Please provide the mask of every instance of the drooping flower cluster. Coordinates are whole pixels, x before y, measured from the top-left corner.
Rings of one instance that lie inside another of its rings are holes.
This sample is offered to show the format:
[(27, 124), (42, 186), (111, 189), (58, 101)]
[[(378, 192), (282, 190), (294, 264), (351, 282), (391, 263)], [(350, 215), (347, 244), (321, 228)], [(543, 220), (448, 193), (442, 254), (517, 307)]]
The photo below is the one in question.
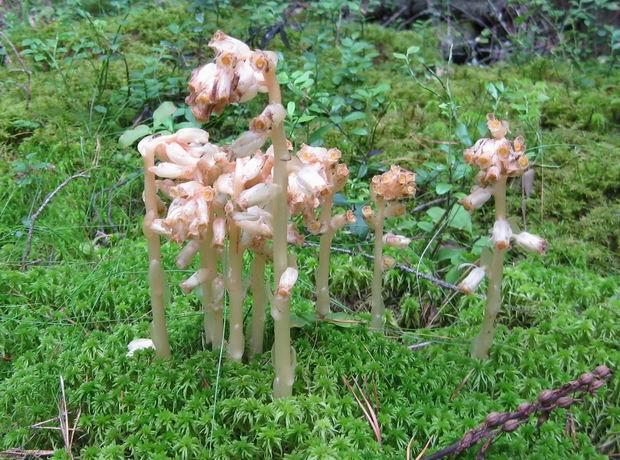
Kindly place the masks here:
[[(339, 162), (342, 153), (337, 149), (329, 149), (321, 147), (313, 147), (304, 144), (293, 159), (289, 163), (289, 183), (288, 196), (290, 215), (303, 215), (305, 227), (312, 233), (317, 234), (325, 231), (330, 222), (327, 214), (321, 218), (316, 216), (316, 210), (332, 200), (335, 193), (339, 192), (345, 186), (349, 173), (347, 166)], [(349, 223), (355, 222), (351, 214), (348, 218)]]
[(415, 194), (415, 174), (393, 164), (390, 169), (381, 175), (374, 176), (372, 179), (371, 188), (374, 195), (387, 201), (396, 200), (411, 197)]
[(258, 92), (266, 92), (267, 88), (263, 74), (278, 63), (275, 53), (264, 51), (253, 51), (243, 42), (218, 31), (214, 35), (208, 45), (215, 51), (215, 60), (193, 71), (188, 85), (190, 93), (186, 100), (197, 120), (207, 122), (213, 112), (219, 114), (228, 104), (245, 102), (255, 97)]
[(485, 277), (489, 278), (486, 309), (483, 325), (472, 349), (473, 356), (486, 359), (492, 342), (495, 326), (495, 319), (501, 307), (501, 289), (504, 255), (513, 242), (524, 250), (543, 254), (547, 248), (547, 242), (542, 238), (527, 232), (520, 231), (515, 222), (508, 218), (506, 200), (507, 178), (522, 176), (529, 164), (528, 158), (525, 154), (525, 146), (523, 138), (519, 136), (512, 141), (505, 138), (509, 131), (508, 121), (499, 120), (492, 114), (487, 114), (487, 124), (492, 137), (478, 140), (473, 147), (464, 150), (464, 162), (477, 166), (481, 170), (476, 177), (476, 185), (469, 195), (460, 200), (463, 207), (470, 211), (480, 208), (493, 196), (495, 203), (495, 221), (491, 234), (493, 252), (484, 250), (479, 266), (475, 266), (458, 285), (460, 291), (467, 294), (473, 293)]
[(509, 131), (509, 123), (504, 120), (497, 120), (493, 114), (487, 114), (487, 125), (493, 138), (484, 138), (477, 141), (473, 147), (464, 150), (464, 162), (475, 165), (481, 170), (476, 179), (480, 186), (493, 185), (501, 175), (508, 177), (520, 176), (528, 166), (529, 162), (525, 152), (525, 146), (523, 138), (519, 136), (511, 142), (505, 136)]
[(389, 170), (382, 174), (373, 177), (371, 183), (371, 195), (375, 205), (376, 211), (370, 206), (362, 207), (362, 213), (367, 224), (375, 233), (374, 252), (374, 266), (372, 286), (372, 317), (371, 328), (375, 330), (383, 330), (383, 316), (385, 308), (382, 297), (383, 275), (384, 270), (396, 262), (390, 258), (385, 258), (383, 254), (383, 245), (404, 249), (411, 243), (411, 239), (404, 236), (391, 233), (384, 234), (384, 220), (388, 218), (399, 216), (405, 213), (405, 206), (397, 200), (412, 197), (415, 193), (415, 173), (392, 164)]
[(152, 220), (149, 224), (152, 231), (178, 242), (199, 238), (209, 223), (209, 209), (216, 193), (212, 187), (212, 178), (220, 174), (228, 164), (227, 153), (222, 149), (210, 143), (208, 133), (204, 130), (192, 128), (185, 128), (172, 135), (150, 136), (140, 142), (138, 148), (143, 155), (154, 153), (160, 161), (157, 165), (151, 167), (150, 171), (162, 179), (156, 182), (159, 190), (172, 199), (166, 217)]

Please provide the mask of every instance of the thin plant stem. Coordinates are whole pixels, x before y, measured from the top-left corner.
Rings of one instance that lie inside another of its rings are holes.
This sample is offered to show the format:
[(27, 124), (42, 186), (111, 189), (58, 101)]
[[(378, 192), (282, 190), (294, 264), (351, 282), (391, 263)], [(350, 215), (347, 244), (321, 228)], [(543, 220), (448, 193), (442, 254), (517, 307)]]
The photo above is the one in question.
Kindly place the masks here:
[[(487, 299), (485, 309), (485, 314), (480, 332), (473, 342), (472, 351), (472, 357), (480, 359), (487, 359), (489, 354), (495, 332), (495, 321), (501, 307), (501, 288), (503, 273), (504, 258), (506, 250), (494, 248), (492, 260), (488, 270), (488, 282)], [(496, 220), (502, 219), (506, 219), (506, 176), (500, 176), (494, 188), (494, 195), (496, 216)]]
[(146, 213), (144, 229), (144, 233), (147, 240), (149, 263), (149, 282), (152, 312), (151, 334), (157, 356), (164, 359), (169, 359), (171, 355), (168, 337), (165, 314), (165, 299), (166, 285), (165, 274), (161, 262), (161, 256), (160, 237), (149, 228), (149, 224), (158, 216), (158, 198), (156, 192), (155, 176), (149, 169), (154, 166), (154, 156), (152, 152), (144, 156), (144, 178), (145, 182), (144, 191)]
[(370, 329), (379, 332), (383, 332), (383, 317), (385, 308), (382, 295), (383, 275), (383, 257), (382, 253), (383, 247), (383, 232), (385, 216), (385, 200), (378, 196), (375, 200), (377, 211), (375, 221), (374, 267), (372, 285), (371, 303), (372, 307), (371, 316), (372, 314)]
[(317, 295), (316, 310), (319, 317), (326, 317), (330, 312), (329, 274), (330, 266), (331, 243), (334, 235), (334, 230), (329, 223), (333, 204), (333, 200), (330, 196), (324, 204), (321, 214), (321, 219), (326, 228), (320, 238), (319, 255), (319, 265), (316, 274), (316, 291)]
[[(276, 287), (288, 264), (287, 245), (288, 204), (287, 200), (288, 178), (286, 163), (290, 159), (283, 126), (281, 122), (272, 128), (271, 137), (274, 150), (274, 182), (279, 188), (273, 201), (273, 249), (274, 283)], [(290, 299), (274, 297), (272, 315), (274, 319), (274, 359), (275, 376), (273, 387), (273, 398), (292, 396), (292, 388), (295, 376), (290, 334)], [(268, 89), (270, 104), (281, 104), (281, 94), (274, 67), (265, 73), (265, 82)]]
[(253, 301), (253, 305), (251, 323), (250, 346), (250, 354), (253, 356), (263, 353), (264, 328), (265, 322), (265, 309), (267, 302), (267, 294), (265, 284), (265, 278), (266, 256), (257, 252), (251, 264), (251, 281), (250, 279)]
[[(212, 245), (213, 232), (212, 225), (209, 225), (205, 236), (200, 245), (200, 259), (201, 267), (207, 271), (208, 276), (202, 286), (202, 303), (204, 314), (204, 330), (207, 341), (211, 343), (214, 350), (218, 349), (221, 344), (222, 330), (223, 326), (222, 321), (222, 309), (216, 310), (214, 303), (213, 281), (216, 275), (217, 265), (217, 253), (215, 249)], [(213, 217), (212, 209), (208, 220), (212, 221)]]
[(230, 359), (240, 362), (243, 358), (244, 350), (243, 309), (243, 289), (242, 285), (243, 251), (240, 244), (240, 230), (231, 219), (230, 227), (228, 252), (229, 268), (228, 277), (229, 281), (227, 285), (229, 296), (230, 318), (229, 316), (230, 328), (227, 353)]

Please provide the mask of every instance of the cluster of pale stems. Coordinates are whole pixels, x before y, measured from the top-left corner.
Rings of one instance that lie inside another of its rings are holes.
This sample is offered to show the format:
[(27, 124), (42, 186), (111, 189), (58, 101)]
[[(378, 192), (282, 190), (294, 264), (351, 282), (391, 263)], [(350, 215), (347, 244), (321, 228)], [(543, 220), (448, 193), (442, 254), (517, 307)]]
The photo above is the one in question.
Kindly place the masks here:
[[(161, 236), (183, 245), (176, 259), (177, 268), (186, 269), (199, 257), (199, 268), (179, 285), (184, 293), (199, 292), (204, 312), (204, 335), (214, 350), (225, 347), (229, 359), (241, 361), (246, 349), (242, 310), (247, 287), (244, 278), (244, 253), (252, 252), (249, 285), (252, 295), (252, 310), (249, 328), (249, 354), (262, 353), (266, 308), (269, 304), (274, 324), (273, 362), (275, 373), (273, 388), (275, 398), (291, 395), (294, 380), (296, 359), (290, 338), (290, 297), (298, 276), (295, 255), (288, 251), (288, 244), (301, 245), (304, 239), (293, 219), (312, 234), (320, 235), (319, 264), (316, 274), (317, 315), (324, 318), (330, 311), (329, 280), (329, 255), (334, 232), (356, 221), (352, 211), (333, 214), (334, 195), (345, 187), (349, 173), (347, 165), (340, 163), (340, 150), (304, 145), (295, 153), (283, 130), (285, 114), (275, 73), (277, 61), (275, 53), (250, 49), (245, 43), (217, 31), (209, 44), (216, 56), (214, 61), (194, 70), (189, 83), (190, 93), (186, 100), (198, 120), (207, 121), (213, 112), (220, 113), (228, 104), (248, 101), (260, 93), (268, 93), (269, 105), (249, 123), (249, 129), (231, 143), (221, 146), (211, 143), (207, 132), (197, 128), (183, 128), (173, 134), (148, 136), (139, 142), (138, 149), (144, 160), (145, 185), (144, 196), (146, 211), (144, 226), (149, 255), (149, 280), (153, 318), (151, 336), (157, 355), (165, 358), (170, 356), (165, 314), (166, 280), (161, 258)], [(405, 209), (397, 200), (410, 197), (415, 193), (414, 174), (394, 165), (389, 171), (372, 179), (372, 194), (377, 210), (365, 209), (365, 216), (376, 232), (377, 283), (373, 284), (373, 328), (380, 329), (383, 306), (381, 301), (382, 245), (402, 247), (410, 243), (408, 238), (391, 234), (383, 235), (383, 222), (386, 217), (402, 214)], [(228, 292), (228, 340), (224, 340), (224, 299)], [(268, 262), (273, 264), (274, 289), (267, 286), (266, 269)], [(268, 139), (272, 144), (263, 151)]]
[[(286, 116), (276, 75), (277, 56), (269, 51), (251, 50), (245, 43), (217, 31), (208, 45), (215, 51), (215, 61), (194, 70), (189, 83), (190, 93), (186, 100), (197, 120), (207, 121), (213, 112), (220, 114), (228, 104), (249, 101), (259, 93), (268, 93), (269, 105), (251, 121), (248, 130), (231, 143), (221, 146), (211, 143), (207, 132), (197, 128), (183, 128), (173, 134), (148, 136), (139, 143), (138, 149), (144, 160), (146, 213), (144, 223), (149, 255), (149, 282), (153, 317), (151, 335), (158, 356), (168, 358), (170, 354), (165, 315), (166, 280), (161, 258), (161, 236), (183, 245), (176, 259), (177, 268), (186, 269), (199, 257), (199, 268), (180, 285), (184, 293), (199, 292), (204, 311), (204, 334), (213, 349), (225, 349), (230, 360), (242, 361), (246, 349), (242, 310), (247, 289), (243, 275), (245, 252), (252, 252), (249, 278), (252, 300), (248, 350), (251, 355), (262, 353), (266, 308), (269, 304), (274, 326), (273, 362), (275, 374), (273, 389), (275, 398), (292, 394), (296, 360), (290, 337), (290, 297), (298, 276), (295, 255), (287, 249), (289, 244), (301, 245), (304, 239), (295, 222), (303, 225), (310, 234), (320, 235), (319, 258), (315, 279), (317, 316), (325, 318), (330, 312), (329, 277), (330, 250), (334, 233), (356, 220), (351, 210), (333, 215), (334, 195), (345, 187), (349, 172), (339, 150), (304, 145), (295, 153), (284, 132), (283, 121)], [(537, 237), (524, 233), (513, 233), (505, 215), (505, 186), (507, 177), (520, 174), (527, 165), (522, 139), (518, 138), (512, 143), (505, 139), (508, 125), (489, 117), (489, 126), (494, 138), (481, 140), (465, 152), (466, 161), (479, 165), (478, 187), (461, 203), (468, 209), (478, 208), (494, 194), (498, 219), (492, 234), (496, 253), (491, 263), (474, 268), (460, 285), (463, 292), (471, 292), (487, 273), (490, 279), (488, 300), (499, 295), (503, 254), (511, 239), (528, 249), (542, 244)], [(415, 174), (393, 165), (387, 172), (372, 179), (371, 195), (374, 206), (363, 207), (364, 219), (375, 234), (371, 329), (382, 331), (384, 308), (381, 292), (383, 271), (395, 261), (383, 255), (383, 246), (402, 248), (410, 245), (410, 238), (384, 232), (384, 219), (404, 214), (405, 208), (401, 201), (415, 195)], [(228, 292), (228, 340), (224, 339), (224, 299)], [(269, 262), (273, 267), (273, 288), (267, 287), (266, 268)], [(262, 151), (269, 139), (272, 145)]]
[(493, 196), (495, 205), (495, 221), (491, 235), (493, 253), (483, 252), (480, 259), (480, 265), (474, 267), (459, 285), (459, 289), (466, 294), (471, 294), (486, 276), (488, 280), (485, 313), (481, 329), (472, 346), (472, 356), (483, 359), (487, 358), (491, 347), (495, 330), (495, 321), (501, 307), (501, 287), (505, 252), (510, 248), (512, 242), (526, 251), (542, 254), (547, 250), (547, 242), (540, 237), (519, 229), (514, 219), (508, 218), (506, 210), (506, 187), (508, 178), (521, 176), (528, 167), (528, 158), (525, 154), (525, 145), (522, 136), (516, 137), (512, 142), (506, 138), (509, 128), (508, 121), (495, 119), (494, 114), (487, 114), (487, 125), (492, 137), (478, 140), (473, 147), (464, 150), (464, 161), (481, 169), (476, 177), (476, 184), (471, 193), (460, 201), (464, 208), (470, 211), (480, 208)]

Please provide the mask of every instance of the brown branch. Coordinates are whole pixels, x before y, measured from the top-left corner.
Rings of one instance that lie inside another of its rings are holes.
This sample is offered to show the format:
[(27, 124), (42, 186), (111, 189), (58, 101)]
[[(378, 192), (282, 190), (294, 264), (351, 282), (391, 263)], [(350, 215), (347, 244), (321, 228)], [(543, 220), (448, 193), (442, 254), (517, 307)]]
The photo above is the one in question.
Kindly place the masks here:
[(519, 405), (516, 411), (501, 413), (493, 412), (488, 415), (482, 424), (466, 433), (461, 440), (424, 458), (424, 460), (436, 460), (451, 455), (457, 455), (481, 441), (486, 440), (476, 458), (484, 458), (493, 441), (504, 432), (511, 432), (529, 421), (530, 416), (538, 414), (537, 426), (542, 425), (548, 418), (550, 413), (557, 408), (567, 408), (579, 400), (575, 396), (593, 395), (595, 391), (602, 387), (612, 377), (612, 372), (606, 365), (600, 365), (590, 373), (583, 373), (578, 379), (574, 380), (555, 390), (546, 390), (541, 393), (536, 401), (532, 403), (525, 402)]
[(413, 208), (411, 212), (412, 214), (415, 213), (425, 210), (433, 206), (437, 205), (442, 204), (448, 200), (448, 198), (446, 197), (441, 197), (419, 205)]
[(25, 269), (28, 264), (28, 258), (30, 253), (36, 220), (51, 201), (57, 193), (58, 193), (73, 180), (79, 178), (89, 178), (90, 176), (86, 175), (85, 172), (80, 172), (67, 178), (45, 197), (44, 201), (34, 214), (30, 217), (30, 221), (27, 240), (25, 245), (20, 268)]
[(32, 73), (26, 66), (24, 61), (19, 52), (7, 35), (0, 30), (0, 35), (10, 47), (14, 53), (21, 67), (21, 71), (25, 73), (27, 77), (27, 85), (20, 85), (24, 91), (26, 98), (26, 109), (28, 109), (31, 100), (32, 94), (31, 89), (32, 77)]
[[(418, 271), (413, 268), (406, 265), (397, 263), (392, 267), (408, 273), (413, 274), (430, 282), (438, 286), (456, 291), (460, 290), (456, 285), (446, 282), (431, 275)], [(357, 252), (343, 248), (340, 248), (332, 246), (331, 250), (335, 252), (351, 255), (359, 255), (369, 260), (374, 260), (374, 256), (363, 252)], [(315, 243), (305, 242), (305, 246), (319, 247)]]
[(56, 451), (54, 450), (38, 450), (22, 449), (16, 448), (14, 449), (9, 449), (4, 451), (0, 451), (0, 458), (15, 459), (38, 458), (49, 457), (54, 455)]
[[(347, 377), (343, 376), (342, 378), (343, 382), (347, 387), (354, 397), (358, 405), (362, 411), (375, 435), (377, 442), (382, 446), (382, 437), (381, 428), (377, 418), (376, 411), (373, 407), (355, 378), (353, 380), (355, 385), (355, 389), (351, 385)], [(355, 390), (358, 392), (362, 399), (359, 397)]]

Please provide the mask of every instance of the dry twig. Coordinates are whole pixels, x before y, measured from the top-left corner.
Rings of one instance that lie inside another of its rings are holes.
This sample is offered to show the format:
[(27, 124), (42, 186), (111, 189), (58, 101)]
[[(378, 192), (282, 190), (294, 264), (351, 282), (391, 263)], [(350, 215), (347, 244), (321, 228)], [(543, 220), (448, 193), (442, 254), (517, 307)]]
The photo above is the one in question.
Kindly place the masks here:
[(452, 455), (457, 455), (481, 441), (485, 442), (477, 455), (477, 459), (483, 459), (494, 440), (504, 432), (512, 432), (522, 425), (528, 422), (531, 415), (538, 414), (537, 427), (541, 426), (548, 419), (551, 412), (558, 408), (568, 408), (579, 400), (572, 396), (583, 396), (594, 393), (598, 389), (605, 385), (606, 381), (611, 378), (612, 372), (606, 365), (600, 365), (590, 373), (583, 373), (578, 379), (574, 380), (555, 390), (546, 390), (541, 393), (536, 401), (531, 403), (526, 402), (519, 405), (515, 412), (490, 413), (482, 424), (466, 433), (461, 440), (424, 458), (424, 460), (435, 460)]
[(32, 246), (32, 238), (34, 234), (34, 225), (43, 211), (50, 202), (54, 196), (69, 184), (73, 179), (77, 179), (81, 177), (86, 178), (91, 177), (87, 175), (84, 170), (66, 179), (47, 195), (37, 210), (30, 218), (30, 225), (28, 229), (28, 238), (24, 247), (24, 252), (22, 255), (22, 270), (24, 270), (28, 264), (28, 257), (30, 254), (30, 249)]
[[(375, 393), (376, 405), (374, 408), (368, 398), (358, 383), (356, 379), (353, 379), (355, 390), (351, 385), (346, 376), (343, 376), (343, 382), (351, 392), (373, 431), (376, 439), (379, 444), (382, 444), (382, 437), (381, 428), (377, 416), (379, 405), (376, 384), (375, 387)], [(365, 386), (368, 387), (367, 381)]]
[(73, 180), (79, 178), (89, 178), (89, 176), (83, 171), (67, 178), (45, 197), (44, 201), (34, 214), (30, 217), (30, 221), (27, 240), (25, 245), (20, 268), (25, 269), (28, 264), (28, 258), (30, 253), (36, 220), (38, 219), (40, 215), (57, 193), (58, 193)]
[(52, 457), (56, 451), (52, 450), (45, 450), (35, 449), (37, 450), (13, 448), (15, 449), (9, 449), (4, 451), (0, 451), (0, 458), (7, 459), (17, 459), (36, 458)]
[[(417, 271), (413, 268), (403, 264), (396, 263), (393, 267), (405, 272), (413, 274), (430, 282), (441, 287), (457, 291), (459, 290), (456, 285), (449, 283), (425, 273)], [(333, 247), (332, 245), (331, 250), (335, 252), (351, 255), (360, 255), (369, 260), (374, 260), (373, 255), (362, 252), (357, 252), (343, 248)], [(317, 244), (306, 242), (307, 246), (317, 247)]]
[[(61, 432), (67, 455), (73, 459), (72, 448), (75, 432), (81, 415), (81, 411), (79, 409), (71, 427), (69, 419), (69, 415), (67, 407), (64, 380), (62, 376), (60, 376), (60, 388), (61, 392), (58, 404), (58, 416), (35, 424), (29, 427), (35, 429), (43, 429), (56, 430)], [(45, 455), (51, 455), (55, 452), (46, 450), (44, 451), (19, 451), (22, 452), (30, 452), (24, 455), (24, 458), (30, 455), (37, 455), (31, 452), (45, 452)], [(47, 425), (51, 422), (55, 422), (58, 421), (59, 426), (53, 426)]]
[(26, 109), (28, 109), (31, 99), (32, 95), (31, 88), (32, 77), (32, 73), (25, 64), (24, 60), (15, 46), (5, 33), (0, 30), (0, 35), (9, 46), (12, 50), (16, 57), (20, 65), (22, 72), (26, 74), (27, 78), (27, 84), (21, 85), (26, 97)]

